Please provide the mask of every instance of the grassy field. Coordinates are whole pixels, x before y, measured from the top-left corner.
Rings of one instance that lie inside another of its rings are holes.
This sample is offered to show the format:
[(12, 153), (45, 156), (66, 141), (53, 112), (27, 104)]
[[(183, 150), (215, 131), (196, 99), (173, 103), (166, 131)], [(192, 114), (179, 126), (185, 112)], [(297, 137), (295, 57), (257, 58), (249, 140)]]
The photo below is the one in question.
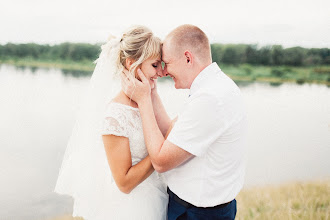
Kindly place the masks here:
[(249, 81), (268, 82), (276, 84), (277, 83), (279, 84), (285, 82), (294, 82), (299, 84), (308, 83), (314, 83), (330, 85), (330, 66), (309, 66), (303, 67), (281, 66), (253, 66), (246, 64), (236, 66), (228, 65), (220, 65), (221, 69), (227, 74), (235, 81)]
[(259, 188), (253, 188), (242, 191), (237, 198), (238, 204), (238, 208), (237, 219), (273, 219), (304, 220), (311, 219), (326, 220), (330, 218), (330, 180), (325, 180), (323, 181), (319, 181), (303, 183), (294, 183), (277, 186), (271, 186)]
[[(221, 69), (235, 81), (248, 82), (258, 81), (259, 82), (268, 82), (276, 85), (285, 82), (294, 82), (299, 84), (308, 83), (314, 83), (330, 85), (330, 66), (309, 66), (303, 67), (281, 66), (253, 66), (248, 64), (236, 65), (238, 66), (220, 64)], [(58, 60), (46, 60), (24, 59), (8, 59), (6, 60), (0, 60), (0, 63), (14, 65), (19, 67), (44, 68), (58, 68), (69, 74), (77, 76), (81, 75), (82, 76), (91, 75), (95, 66), (93, 62), (89, 60), (78, 62)]]
[[(242, 190), (237, 198), (238, 210), (236, 218), (238, 220), (308, 220), (326, 220), (330, 219), (330, 179), (326, 180), (300, 183), (292, 183), (276, 186), (256, 187)], [(82, 220), (82, 218), (67, 216), (63, 216), (50, 220)]]

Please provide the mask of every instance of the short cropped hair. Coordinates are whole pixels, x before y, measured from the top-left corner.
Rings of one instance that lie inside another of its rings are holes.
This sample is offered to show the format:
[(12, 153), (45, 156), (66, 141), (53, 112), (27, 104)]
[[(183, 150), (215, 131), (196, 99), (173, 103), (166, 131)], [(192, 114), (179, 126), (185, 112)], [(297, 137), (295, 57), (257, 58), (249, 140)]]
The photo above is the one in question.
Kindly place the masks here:
[(170, 41), (172, 45), (177, 50), (182, 49), (186, 49), (190, 50), (202, 61), (208, 60), (211, 59), (211, 52), (209, 40), (205, 33), (199, 28), (196, 26), (188, 24), (185, 24), (180, 26), (176, 28), (171, 32), (170, 32), (166, 38), (166, 39), (170, 39)]

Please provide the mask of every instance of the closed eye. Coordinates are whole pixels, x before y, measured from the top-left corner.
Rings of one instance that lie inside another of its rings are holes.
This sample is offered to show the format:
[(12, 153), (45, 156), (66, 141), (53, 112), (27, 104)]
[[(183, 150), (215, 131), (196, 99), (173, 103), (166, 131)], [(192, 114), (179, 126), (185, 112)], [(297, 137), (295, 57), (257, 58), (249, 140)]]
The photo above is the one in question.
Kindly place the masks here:
[(156, 68), (159, 66), (156, 64), (152, 64), (153, 67)]

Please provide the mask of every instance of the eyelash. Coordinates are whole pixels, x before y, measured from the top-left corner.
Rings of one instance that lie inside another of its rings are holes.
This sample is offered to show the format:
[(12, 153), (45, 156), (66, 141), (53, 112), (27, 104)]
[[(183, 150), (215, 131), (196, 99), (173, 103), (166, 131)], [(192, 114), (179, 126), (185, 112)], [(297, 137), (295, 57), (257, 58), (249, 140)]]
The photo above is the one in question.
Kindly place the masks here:
[(157, 66), (159, 65), (153, 64), (151, 65), (155, 68), (159, 67)]

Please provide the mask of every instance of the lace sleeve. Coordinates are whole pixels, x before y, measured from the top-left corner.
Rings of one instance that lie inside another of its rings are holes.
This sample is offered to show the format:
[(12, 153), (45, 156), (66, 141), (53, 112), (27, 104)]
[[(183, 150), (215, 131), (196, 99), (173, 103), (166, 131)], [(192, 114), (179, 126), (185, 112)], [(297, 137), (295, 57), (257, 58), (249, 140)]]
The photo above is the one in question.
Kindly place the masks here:
[(128, 132), (127, 127), (116, 118), (112, 117), (106, 117), (105, 119), (104, 117), (103, 124), (101, 134), (103, 135), (107, 135), (112, 134), (112, 135), (128, 137)]
[(101, 134), (104, 135), (113, 135), (120, 136), (129, 137), (129, 126), (130, 118), (128, 112), (124, 109), (122, 105), (119, 105), (115, 103), (109, 103), (105, 111), (104, 118), (102, 123)]

